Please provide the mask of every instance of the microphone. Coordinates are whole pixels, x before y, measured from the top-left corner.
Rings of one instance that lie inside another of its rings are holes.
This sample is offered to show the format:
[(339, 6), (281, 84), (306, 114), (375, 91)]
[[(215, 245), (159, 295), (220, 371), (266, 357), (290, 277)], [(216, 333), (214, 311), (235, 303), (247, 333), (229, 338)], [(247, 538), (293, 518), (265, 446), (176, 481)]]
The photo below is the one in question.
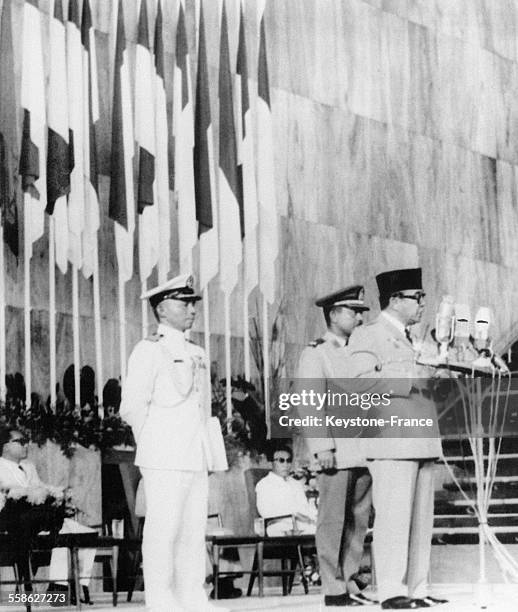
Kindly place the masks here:
[(455, 346), (464, 349), (468, 348), (470, 337), (470, 323), (471, 318), (469, 306), (466, 304), (455, 304), (455, 315), (454, 338), (454, 342)]
[(438, 312), (436, 316), (436, 331), (435, 329), (436, 340), (441, 344), (450, 342), (452, 338), (452, 334), (454, 310), (454, 304), (453, 297), (449, 295), (444, 295), (440, 304)]
[(447, 360), (448, 346), (452, 340), (453, 332), (454, 303), (452, 295), (444, 295), (440, 304), (436, 317), (436, 321), (435, 336), (436, 340), (440, 345), (440, 360)]
[(491, 310), (487, 307), (479, 307), (475, 317), (474, 332), (474, 346), (479, 351), (484, 351), (489, 349), (489, 331), (491, 320)]

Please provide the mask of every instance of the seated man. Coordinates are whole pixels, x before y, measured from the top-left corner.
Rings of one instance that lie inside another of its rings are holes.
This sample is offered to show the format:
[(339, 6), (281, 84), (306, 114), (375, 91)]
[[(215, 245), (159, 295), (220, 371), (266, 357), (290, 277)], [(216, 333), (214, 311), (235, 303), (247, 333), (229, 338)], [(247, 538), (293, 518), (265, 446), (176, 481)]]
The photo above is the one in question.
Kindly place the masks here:
[(284, 535), (295, 528), (303, 534), (314, 534), (316, 529), (316, 522), (317, 510), (307, 499), (302, 483), (289, 475), (292, 463), (292, 452), (289, 447), (284, 446), (277, 449), (273, 454), (273, 467), (271, 472), (256, 484), (256, 499), (257, 509), (261, 517), (268, 518), (290, 514), (294, 516), (295, 522), (290, 518), (286, 518), (270, 522), (267, 527), (267, 535), (272, 536)]
[[(14, 488), (34, 489), (38, 488), (47, 489), (51, 492), (57, 488), (41, 482), (34, 464), (27, 460), (28, 450), (28, 442), (23, 433), (13, 427), (5, 427), (0, 430), (0, 488), (7, 491)], [(68, 552), (66, 548), (55, 548), (52, 552), (49, 573), (50, 591), (66, 590), (68, 571)], [(96, 553), (95, 549), (79, 549), (79, 567), (85, 602), (90, 603), (88, 587)], [(82, 533), (96, 531), (86, 527), (71, 519), (65, 518), (63, 526), (60, 533)]]

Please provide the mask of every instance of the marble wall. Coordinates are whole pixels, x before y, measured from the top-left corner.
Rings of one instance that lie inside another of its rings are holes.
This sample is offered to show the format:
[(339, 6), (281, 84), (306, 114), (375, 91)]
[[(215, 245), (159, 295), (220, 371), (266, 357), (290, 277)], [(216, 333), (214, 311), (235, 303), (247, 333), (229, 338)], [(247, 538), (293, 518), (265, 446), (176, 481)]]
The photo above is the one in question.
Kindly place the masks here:
[[(267, 0), (266, 21), (274, 126), (277, 203), (281, 219), (282, 249), (278, 264), (278, 298), (287, 340), (286, 363), (290, 371), (303, 344), (323, 331), (323, 317), (312, 305), (315, 296), (358, 281), (366, 285), (368, 302), (375, 308), (374, 274), (391, 267), (423, 265), (430, 321), (443, 293), (450, 292), (461, 302), (490, 305), (496, 313), (495, 340), (502, 349), (518, 338), (518, 318), (513, 309), (518, 300), (518, 79), (518, 6), (511, 0)], [(105, 378), (119, 375), (116, 266), (113, 244), (113, 225), (107, 215), (114, 30), (113, 1), (93, 0), (101, 96), (101, 122), (98, 134), (102, 181), (101, 275)], [(47, 244), (44, 237), (34, 246), (32, 299), (34, 387), (42, 391), (47, 387), (48, 291)], [(23, 265), (9, 254), (7, 260), (8, 370), (23, 370)], [(218, 1), (203, 0), (206, 22), (216, 163), (218, 111), (217, 89), (219, 48)], [(57, 274), (59, 373), (72, 361), (71, 322), (71, 278)], [(81, 364), (94, 364), (91, 282), (81, 278)], [(170, 114), (177, 0), (164, 0), (166, 73)], [(223, 363), (223, 329), (222, 296), (215, 281), (211, 286), (212, 359)], [(126, 287), (128, 349), (140, 336), (139, 280), (135, 277)], [(239, 288), (232, 297), (233, 364), (236, 375), (242, 368), (242, 296)], [(252, 93), (257, 64), (257, 21), (255, 0), (246, 0), (247, 37)], [(200, 0), (186, 0), (186, 16), (193, 77), (196, 69), (197, 17)], [(123, 0), (130, 57), (134, 63), (138, 0)], [(237, 44), (237, 1), (226, 0), (229, 13), (230, 51), (234, 62)], [(12, 0), (14, 31), (20, 31), (22, 0)], [(20, 83), (20, 36), (15, 37), (15, 68)], [(172, 241), (171, 274), (178, 269), (176, 240)], [(149, 20), (154, 25), (155, 1), (150, 1)], [(51, 0), (40, 0), (41, 11), (48, 13)], [(44, 44), (48, 61), (48, 23), (44, 28)], [(172, 219), (172, 236), (177, 233), (176, 218)], [(252, 315), (258, 295), (250, 298)]]

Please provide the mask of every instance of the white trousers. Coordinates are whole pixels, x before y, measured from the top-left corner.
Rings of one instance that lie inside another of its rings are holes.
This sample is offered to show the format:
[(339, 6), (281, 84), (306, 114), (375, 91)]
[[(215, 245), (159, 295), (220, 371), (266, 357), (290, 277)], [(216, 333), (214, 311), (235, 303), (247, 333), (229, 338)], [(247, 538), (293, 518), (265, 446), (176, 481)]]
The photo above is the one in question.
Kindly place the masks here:
[(141, 467), (144, 483), (147, 509), (144, 527), (142, 550), (146, 606), (147, 612), (202, 612), (213, 608), (208, 602), (203, 586), (205, 575), (205, 532), (207, 517), (208, 493), (208, 476), (206, 471), (157, 470)]
[[(56, 583), (67, 584), (67, 578), (69, 574), (68, 563), (68, 548), (53, 548), (51, 555), (51, 559), (49, 571), (49, 580)], [(83, 586), (88, 586), (92, 572), (96, 552), (96, 548), (87, 548), (78, 550), (79, 563), (80, 581)], [(71, 519), (65, 519), (63, 526), (59, 533), (77, 533), (94, 532), (95, 530), (82, 525), (76, 521)]]
[(414, 598), (424, 598), (428, 593), (428, 576), (430, 561), (434, 506), (434, 461), (421, 460), (376, 460), (368, 462), (372, 478), (372, 493), (375, 518), (373, 533), (373, 547), (379, 600), (383, 601), (396, 596), (408, 596)]

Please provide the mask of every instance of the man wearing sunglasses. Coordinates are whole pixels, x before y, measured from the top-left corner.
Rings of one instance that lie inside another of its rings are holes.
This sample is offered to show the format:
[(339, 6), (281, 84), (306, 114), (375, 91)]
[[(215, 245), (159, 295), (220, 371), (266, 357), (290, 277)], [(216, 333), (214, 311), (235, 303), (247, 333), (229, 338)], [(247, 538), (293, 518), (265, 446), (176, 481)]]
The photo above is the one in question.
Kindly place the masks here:
[(256, 484), (256, 501), (257, 509), (261, 517), (269, 518), (292, 515), (293, 519), (285, 518), (270, 522), (267, 528), (267, 535), (272, 536), (282, 535), (294, 529), (294, 522), (297, 529), (303, 534), (314, 534), (316, 526), (316, 509), (308, 502), (302, 482), (290, 476), (292, 465), (292, 449), (287, 446), (280, 446), (268, 457), (272, 462), (272, 471)]
[[(433, 475), (435, 459), (441, 455), (441, 445), (439, 437), (417, 438), (391, 437), (387, 430), (382, 430), (377, 437), (364, 440), (369, 469), (373, 479), (372, 493), (375, 516), (373, 547), (379, 598), (383, 609), (413, 609), (430, 607), (447, 602), (429, 595), (427, 583), (430, 561), (434, 505), (434, 490)], [(349, 345), (352, 360), (360, 376), (372, 379), (374, 386), (370, 391), (385, 391), (388, 384), (391, 388), (393, 397), (389, 414), (415, 416), (427, 401), (414, 385), (432, 373), (416, 365), (416, 351), (409, 331), (410, 327), (420, 322), (425, 304), (421, 268), (390, 270), (376, 276), (382, 313), (375, 320), (352, 334)]]
[[(361, 564), (365, 536), (367, 531), (371, 507), (371, 478), (367, 469), (362, 439), (334, 437), (329, 433), (328, 437), (306, 439), (309, 449), (316, 458), (321, 468), (318, 480), (319, 500), (316, 536), (316, 541), (325, 606), (351, 606), (372, 605), (372, 601), (361, 592), (363, 584), (358, 584), (356, 577)], [(348, 342), (353, 330), (362, 324), (364, 312), (369, 310), (364, 301), (364, 288), (360, 285), (354, 285), (318, 299), (314, 304), (322, 309), (327, 328), (323, 337), (312, 342), (300, 355), (297, 379), (312, 379), (307, 383), (315, 393), (326, 394), (330, 380), (350, 378), (351, 367)]]
[[(22, 432), (13, 427), (2, 427), (0, 431), (0, 489), (6, 490), (15, 489), (46, 489), (50, 491), (55, 488), (42, 482), (33, 463), (27, 459), (29, 441)], [(49, 572), (49, 592), (67, 591), (68, 563), (68, 550), (64, 548), (54, 548), (52, 551)], [(95, 549), (79, 549), (79, 556), (80, 573), (83, 592), (83, 602), (91, 604), (88, 587), (96, 553)], [(59, 533), (82, 533), (95, 531), (72, 519), (66, 517)]]

